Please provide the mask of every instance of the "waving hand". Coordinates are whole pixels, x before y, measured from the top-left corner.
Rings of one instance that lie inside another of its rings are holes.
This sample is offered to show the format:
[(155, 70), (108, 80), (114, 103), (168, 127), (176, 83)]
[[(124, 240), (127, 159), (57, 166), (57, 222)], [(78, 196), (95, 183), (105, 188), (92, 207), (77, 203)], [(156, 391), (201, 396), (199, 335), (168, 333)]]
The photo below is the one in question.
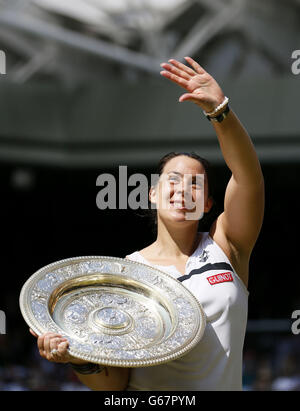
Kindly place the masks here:
[(184, 94), (179, 98), (179, 102), (191, 101), (200, 106), (204, 110), (208, 112), (213, 111), (224, 99), (224, 94), (220, 87), (213, 77), (208, 73), (195, 61), (189, 57), (184, 57), (188, 64), (192, 67), (190, 67), (174, 59), (170, 59), (168, 63), (162, 63), (161, 66), (164, 70), (159, 74), (169, 79), (186, 90), (188, 92)]

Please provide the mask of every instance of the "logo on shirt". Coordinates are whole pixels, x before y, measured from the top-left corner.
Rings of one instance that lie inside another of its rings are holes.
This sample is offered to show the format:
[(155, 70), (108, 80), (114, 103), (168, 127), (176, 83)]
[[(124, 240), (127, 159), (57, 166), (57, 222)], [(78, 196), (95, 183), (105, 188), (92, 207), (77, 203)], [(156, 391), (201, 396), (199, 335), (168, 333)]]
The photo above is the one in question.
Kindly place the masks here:
[(207, 250), (203, 250), (202, 254), (199, 256), (199, 261), (202, 262), (206, 262), (209, 256), (209, 252)]
[(232, 282), (233, 280), (232, 274), (229, 272), (225, 272), (220, 274), (219, 274), (208, 277), (207, 278), (207, 279), (211, 286), (212, 285), (218, 284), (224, 282)]

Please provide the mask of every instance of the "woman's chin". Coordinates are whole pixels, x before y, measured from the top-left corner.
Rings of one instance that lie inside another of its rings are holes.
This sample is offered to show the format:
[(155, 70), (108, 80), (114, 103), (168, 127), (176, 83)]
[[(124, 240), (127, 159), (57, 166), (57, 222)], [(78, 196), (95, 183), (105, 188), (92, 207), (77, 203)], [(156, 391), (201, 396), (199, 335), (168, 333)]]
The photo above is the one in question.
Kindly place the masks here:
[(172, 221), (175, 222), (179, 222), (177, 223), (183, 222), (181, 223), (191, 221), (191, 220), (189, 217), (189, 212), (185, 210), (169, 210), (167, 218)]

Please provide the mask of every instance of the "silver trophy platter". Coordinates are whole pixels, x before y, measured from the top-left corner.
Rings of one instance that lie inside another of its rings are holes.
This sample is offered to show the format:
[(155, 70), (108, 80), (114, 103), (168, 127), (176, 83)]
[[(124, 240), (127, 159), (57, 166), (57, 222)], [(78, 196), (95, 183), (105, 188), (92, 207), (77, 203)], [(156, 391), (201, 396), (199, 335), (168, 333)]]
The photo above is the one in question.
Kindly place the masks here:
[(173, 360), (185, 354), (201, 340), (206, 324), (205, 315), (201, 306), (193, 294), (178, 281), (169, 275), (150, 266), (121, 258), (97, 256), (65, 259), (43, 267), (30, 277), (23, 286), (20, 296), (20, 309), (25, 320), (32, 330), (39, 335), (48, 332), (58, 333), (69, 340), (69, 353), (74, 357), (100, 364), (119, 367), (140, 367), (153, 366)]

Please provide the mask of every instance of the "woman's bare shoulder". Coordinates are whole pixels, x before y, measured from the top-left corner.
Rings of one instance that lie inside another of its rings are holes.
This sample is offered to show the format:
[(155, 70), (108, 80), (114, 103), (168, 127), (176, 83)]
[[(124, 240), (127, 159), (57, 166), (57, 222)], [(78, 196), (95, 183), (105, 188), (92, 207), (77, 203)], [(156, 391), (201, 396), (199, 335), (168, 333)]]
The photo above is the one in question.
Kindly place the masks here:
[[(145, 258), (147, 259), (155, 256), (155, 251), (152, 243), (148, 246), (137, 251), (134, 252), (137, 252)], [(127, 255), (124, 257), (129, 259), (131, 254), (134, 254), (132, 253)]]

